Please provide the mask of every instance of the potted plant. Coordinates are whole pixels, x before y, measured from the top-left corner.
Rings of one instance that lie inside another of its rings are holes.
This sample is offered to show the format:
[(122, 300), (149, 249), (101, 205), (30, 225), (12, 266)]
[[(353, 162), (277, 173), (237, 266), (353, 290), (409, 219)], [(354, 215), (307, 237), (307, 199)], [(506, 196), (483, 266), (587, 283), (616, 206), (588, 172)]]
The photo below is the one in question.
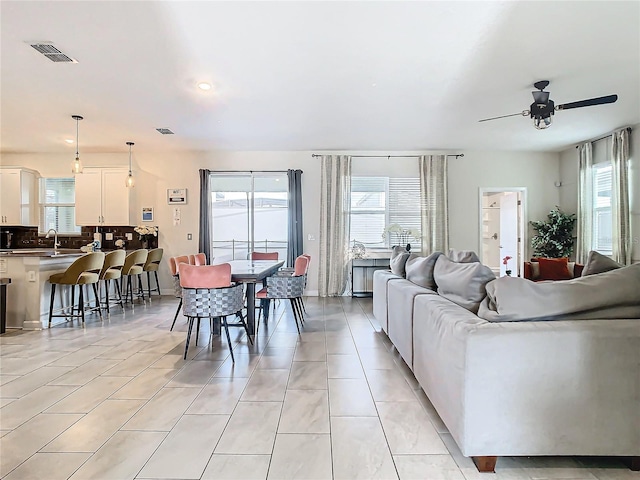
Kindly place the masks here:
[(408, 229), (403, 227), (398, 224), (391, 224), (385, 228), (383, 234), (383, 238), (385, 238), (387, 234), (394, 234), (399, 246), (405, 246), (406, 251), (410, 251), (411, 245), (409, 242), (411, 238), (418, 240), (422, 238), (420, 231), (413, 229)]
[(568, 214), (563, 212), (557, 207), (549, 212), (547, 221), (531, 221), (530, 223), (536, 232), (532, 239), (531, 244), (534, 250), (534, 256), (539, 257), (555, 258), (568, 257), (573, 253), (574, 244), (573, 231), (576, 222), (576, 218), (575, 214)]

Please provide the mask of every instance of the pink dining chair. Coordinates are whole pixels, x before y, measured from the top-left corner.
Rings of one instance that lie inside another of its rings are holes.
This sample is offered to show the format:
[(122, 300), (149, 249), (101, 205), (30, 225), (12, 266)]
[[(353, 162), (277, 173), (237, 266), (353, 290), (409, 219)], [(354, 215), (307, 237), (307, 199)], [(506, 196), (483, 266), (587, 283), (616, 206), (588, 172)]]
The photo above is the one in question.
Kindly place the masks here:
[(171, 274), (172, 274), (174, 286), (174, 296), (180, 299), (170, 330), (172, 331), (180, 311), (183, 303), (182, 296), (182, 289), (180, 285), (179, 273), (180, 265), (183, 264), (189, 264), (189, 256), (183, 256), (173, 257), (169, 258), (169, 265)]
[(278, 260), (279, 256), (278, 252), (261, 252), (253, 251), (255, 252), (251, 252), (251, 260)]

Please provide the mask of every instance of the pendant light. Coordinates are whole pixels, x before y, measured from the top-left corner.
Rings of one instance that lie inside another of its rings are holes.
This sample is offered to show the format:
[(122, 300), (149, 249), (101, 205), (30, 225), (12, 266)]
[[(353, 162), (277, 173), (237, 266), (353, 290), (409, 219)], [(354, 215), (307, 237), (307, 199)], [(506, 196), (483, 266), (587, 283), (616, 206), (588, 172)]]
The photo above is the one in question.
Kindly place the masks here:
[(72, 115), (72, 119), (76, 120), (76, 154), (74, 162), (72, 164), (72, 172), (75, 174), (79, 174), (83, 173), (83, 166), (81, 161), (79, 157), (79, 153), (78, 144), (79, 144), (78, 125), (80, 120), (83, 120), (83, 117), (79, 115)]
[(135, 186), (135, 182), (134, 178), (132, 174), (132, 154), (131, 149), (134, 144), (134, 142), (126, 142), (126, 143), (129, 147), (129, 168), (128, 175), (126, 181), (126, 187), (131, 188)]

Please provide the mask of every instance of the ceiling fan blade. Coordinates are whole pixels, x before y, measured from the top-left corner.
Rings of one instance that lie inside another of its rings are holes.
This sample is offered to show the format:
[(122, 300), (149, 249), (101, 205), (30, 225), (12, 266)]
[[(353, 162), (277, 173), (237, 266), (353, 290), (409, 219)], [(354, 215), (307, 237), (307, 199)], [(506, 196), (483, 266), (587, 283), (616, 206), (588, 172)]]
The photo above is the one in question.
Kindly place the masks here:
[(618, 97), (616, 94), (612, 95), (600, 97), (579, 101), (563, 104), (556, 107), (557, 110), (564, 110), (576, 108), (606, 104), (613, 103), (617, 101)]
[(515, 116), (525, 116), (529, 115), (529, 111), (525, 111), (513, 114), (488, 118), (484, 119), (478, 121), (483, 122), (498, 119), (510, 117)]

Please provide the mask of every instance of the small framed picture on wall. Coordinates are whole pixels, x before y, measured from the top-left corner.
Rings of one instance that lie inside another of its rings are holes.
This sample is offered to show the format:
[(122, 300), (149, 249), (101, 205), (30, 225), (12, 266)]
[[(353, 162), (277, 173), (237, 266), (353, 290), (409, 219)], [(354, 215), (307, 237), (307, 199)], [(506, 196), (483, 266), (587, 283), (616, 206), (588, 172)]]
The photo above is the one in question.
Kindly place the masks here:
[(142, 210), (142, 221), (145, 222), (151, 222), (154, 220), (153, 209), (152, 207), (143, 207)]
[(169, 205), (178, 204), (187, 204), (187, 188), (181, 189), (167, 189), (167, 201)]

